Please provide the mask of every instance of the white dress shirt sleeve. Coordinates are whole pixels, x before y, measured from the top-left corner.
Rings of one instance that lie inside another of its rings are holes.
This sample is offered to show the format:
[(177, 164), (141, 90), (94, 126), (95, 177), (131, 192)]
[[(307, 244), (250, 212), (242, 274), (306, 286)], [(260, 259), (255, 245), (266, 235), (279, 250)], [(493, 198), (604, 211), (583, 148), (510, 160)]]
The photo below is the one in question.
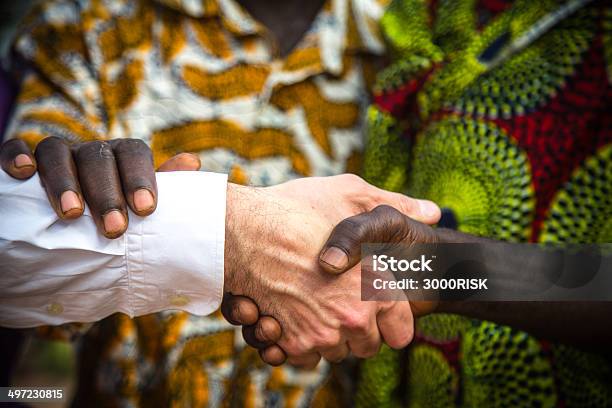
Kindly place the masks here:
[(48, 324), (55, 325), (70, 322), (90, 322), (99, 320), (115, 312), (122, 312), (132, 317), (174, 308), (198, 315), (207, 315), (220, 306), (223, 288), (226, 194), (227, 182), (226, 175), (201, 172), (157, 173), (159, 201), (156, 212), (148, 217), (140, 217), (130, 212), (128, 231), (116, 240), (105, 239), (97, 230), (88, 208), (79, 220), (61, 221), (51, 207), (37, 175), (26, 181), (15, 180), (0, 170), (0, 326), (22, 328)]

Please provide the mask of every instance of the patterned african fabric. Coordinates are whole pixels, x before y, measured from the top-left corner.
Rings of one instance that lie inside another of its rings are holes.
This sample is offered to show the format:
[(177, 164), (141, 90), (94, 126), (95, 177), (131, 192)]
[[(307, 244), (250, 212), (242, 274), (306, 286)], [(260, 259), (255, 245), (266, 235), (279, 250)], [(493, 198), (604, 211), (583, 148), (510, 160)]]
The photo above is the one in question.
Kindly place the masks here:
[[(380, 73), (375, 89), (375, 105), (368, 110), (369, 138), (364, 159), (365, 178), (377, 185), (435, 201), (444, 209), (440, 224), (468, 233), (511, 242), (564, 242), (579, 243), (612, 242), (612, 8), (609, 2), (502, 0), (444, 0), (432, 1), (400, 0), (392, 3), (380, 22), (396, 61)], [(415, 342), (400, 353), (385, 347), (378, 356), (362, 363), (356, 405), (372, 407), (406, 406), (415, 407), (612, 407), (612, 362), (609, 357), (536, 338), (510, 327), (448, 314), (435, 314), (417, 320)]]
[[(124, 137), (139, 138), (151, 145), (157, 166), (180, 151), (198, 152), (205, 170), (230, 173), (230, 181), (255, 185), (271, 185), (302, 176), (329, 175), (358, 170), (363, 143), (365, 116), (374, 69), (386, 49), (377, 29), (385, 1), (367, 0), (328, 0), (298, 45), (283, 59), (266, 29), (233, 0), (53, 0), (42, 3), (25, 22), (14, 44), (15, 50), (29, 65), (8, 135), (26, 140), (33, 147), (44, 137), (55, 134), (73, 142)], [(79, 361), (77, 405), (193, 407), (206, 406), (338, 406), (341, 401), (337, 380), (327, 364), (312, 372), (264, 366), (254, 349), (245, 347), (240, 331), (233, 328), (218, 313), (204, 318), (169, 312), (131, 320), (123, 315), (110, 316), (79, 337), (82, 328), (72, 324), (62, 331), (43, 329), (49, 335), (78, 337)]]

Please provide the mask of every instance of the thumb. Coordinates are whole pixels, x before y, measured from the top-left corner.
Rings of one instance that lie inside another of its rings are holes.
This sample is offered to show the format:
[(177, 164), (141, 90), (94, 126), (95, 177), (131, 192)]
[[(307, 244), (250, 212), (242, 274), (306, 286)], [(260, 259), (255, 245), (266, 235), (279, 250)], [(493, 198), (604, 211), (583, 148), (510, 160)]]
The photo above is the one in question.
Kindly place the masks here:
[(198, 156), (192, 153), (181, 153), (176, 155), (169, 159), (160, 166), (157, 171), (161, 172), (182, 171), (196, 171), (200, 169), (201, 165), (200, 160)]
[(378, 189), (378, 193), (375, 197), (376, 202), (375, 205), (388, 205), (395, 208), (405, 215), (417, 221), (430, 225), (437, 223), (441, 216), (441, 211), (437, 204), (429, 200), (417, 199), (411, 197), (400, 193)]
[(366, 243), (398, 243), (407, 237), (414, 222), (394, 208), (386, 205), (380, 205), (372, 210), (343, 220), (334, 228), (330, 236), (320, 252), (319, 259), (320, 266), (329, 273), (336, 274), (343, 273), (358, 263), (361, 259), (361, 244)]

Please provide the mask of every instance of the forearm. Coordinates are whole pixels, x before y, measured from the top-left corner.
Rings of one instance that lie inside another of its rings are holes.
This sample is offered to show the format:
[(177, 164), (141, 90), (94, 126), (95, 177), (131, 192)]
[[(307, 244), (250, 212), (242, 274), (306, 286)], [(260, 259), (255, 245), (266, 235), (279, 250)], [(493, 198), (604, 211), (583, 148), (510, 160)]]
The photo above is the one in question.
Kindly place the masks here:
[[(438, 303), (435, 312), (453, 313), (507, 325), (526, 331), (540, 338), (586, 347), (594, 347), (608, 344), (612, 339), (612, 325), (609, 320), (612, 315), (612, 302), (528, 301), (513, 302), (505, 301), (447, 301)], [(513, 285), (507, 290), (515, 290), (519, 288), (529, 289), (541, 277), (544, 282), (559, 266), (559, 259), (549, 252), (543, 251), (534, 246), (508, 244), (512, 250), (512, 254), (507, 254), (492, 245), (482, 245), (482, 259), (491, 277), (502, 284)], [(495, 243), (496, 241), (449, 230), (439, 229), (438, 235), (442, 243)]]
[(439, 303), (436, 309), (436, 313), (451, 313), (488, 321), (510, 326), (527, 332), (541, 339), (556, 341), (589, 349), (609, 348), (609, 344), (612, 340), (612, 325), (609, 320), (612, 315), (612, 302), (479, 302), (457, 301)]

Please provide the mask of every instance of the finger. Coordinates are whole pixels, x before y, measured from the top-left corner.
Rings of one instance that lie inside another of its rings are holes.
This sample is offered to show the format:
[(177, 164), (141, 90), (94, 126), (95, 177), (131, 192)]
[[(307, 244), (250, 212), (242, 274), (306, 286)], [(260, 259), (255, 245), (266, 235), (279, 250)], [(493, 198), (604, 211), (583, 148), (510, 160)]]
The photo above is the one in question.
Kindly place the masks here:
[(195, 171), (199, 170), (201, 166), (201, 162), (198, 156), (192, 153), (181, 153), (176, 155), (169, 159), (161, 165), (157, 170), (161, 172), (176, 171)]
[(321, 357), (328, 361), (332, 363), (336, 363), (341, 361), (348, 357), (350, 350), (348, 345), (349, 344), (345, 343), (330, 349), (320, 351)]
[(77, 148), (73, 155), (75, 160), (83, 195), (90, 208), (93, 217), (101, 232), (108, 238), (117, 238), (125, 232), (128, 224), (127, 207), (121, 186), (121, 182), (111, 144), (102, 140), (85, 143)]
[(414, 333), (414, 318), (408, 301), (394, 302), (390, 307), (380, 311), (377, 316), (377, 325), (384, 342), (392, 348), (397, 349), (401, 349), (407, 346), (412, 341)]
[(3, 170), (16, 179), (28, 179), (35, 173), (37, 168), (35, 159), (26, 143), (22, 140), (18, 139), (11, 139), (3, 144), (0, 148), (0, 163)]
[(371, 210), (380, 205), (387, 205), (395, 208), (405, 215), (417, 221), (431, 225), (437, 223), (440, 219), (441, 215), (441, 211), (438, 205), (429, 200), (417, 199), (399, 193), (387, 191), (382, 189), (376, 188), (373, 198), (373, 202), (368, 210)]
[(300, 356), (292, 356), (288, 357), (287, 362), (291, 365), (297, 368), (305, 370), (313, 370), (318, 364), (321, 358), (319, 353), (315, 352)]
[(256, 324), (248, 326), (243, 326), (242, 332), (245, 340), (250, 346), (258, 349), (262, 349), (272, 345), (279, 341), (282, 333), (279, 323), (273, 318), (269, 316), (262, 316), (257, 322)]
[(348, 335), (348, 346), (353, 355), (360, 358), (369, 358), (375, 356), (378, 352), (382, 344), (380, 333), (376, 324), (373, 322), (364, 335)]
[(112, 147), (120, 177), (124, 196), (133, 212), (141, 216), (147, 216), (154, 212), (157, 204), (157, 188), (154, 165), (151, 150), (141, 139), (115, 139), (110, 142)]
[(277, 345), (272, 345), (272, 346), (259, 350), (259, 354), (262, 360), (266, 363), (272, 366), (278, 366), (283, 364), (287, 359), (285, 352)]
[(255, 326), (255, 337), (259, 340), (270, 344), (277, 343), (280, 339), (282, 335), (282, 331), (281, 327), (279, 323), (274, 317), (270, 316), (262, 316), (259, 320)]
[(77, 218), (82, 215), (84, 208), (84, 202), (70, 148), (66, 141), (60, 138), (54, 137), (49, 137), (42, 140), (37, 146), (35, 153), (38, 164), (38, 169), (41, 181), (46, 191), (50, 204), (61, 219), (72, 219)]
[(228, 322), (234, 325), (253, 325), (259, 320), (259, 311), (257, 306), (250, 298), (243, 296), (237, 296), (230, 293), (225, 293), (223, 299), (221, 306), (221, 310), (223, 315)]
[(391, 242), (400, 242), (405, 236), (400, 233), (406, 229), (406, 217), (398, 211), (391, 207), (382, 205), (373, 210), (346, 219), (337, 224), (321, 251), (319, 259), (322, 268), (331, 273), (342, 273), (355, 265), (361, 260), (361, 244), (366, 243)]

